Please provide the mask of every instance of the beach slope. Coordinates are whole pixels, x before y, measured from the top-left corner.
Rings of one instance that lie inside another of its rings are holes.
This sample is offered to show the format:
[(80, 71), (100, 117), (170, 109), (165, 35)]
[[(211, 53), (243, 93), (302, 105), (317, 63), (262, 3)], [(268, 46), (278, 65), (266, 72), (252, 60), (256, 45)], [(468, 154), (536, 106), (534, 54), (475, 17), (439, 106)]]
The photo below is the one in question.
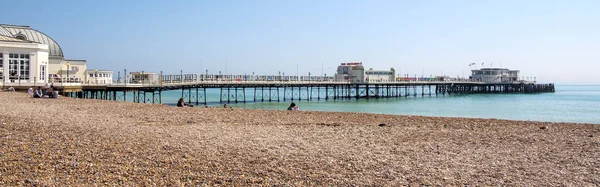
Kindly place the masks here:
[[(513, 186), (540, 185), (593, 186), (600, 184), (600, 125), (457, 118), (427, 117), (303, 111), (272, 111), (212, 108), (179, 108), (161, 105), (65, 98), (53, 99), (33, 99), (22, 93), (0, 92), (0, 186), (33, 185), (65, 186), (70, 185), (233, 185), (348, 186), (451, 185), (509, 185)], [(287, 103), (282, 103), (283, 110)]]

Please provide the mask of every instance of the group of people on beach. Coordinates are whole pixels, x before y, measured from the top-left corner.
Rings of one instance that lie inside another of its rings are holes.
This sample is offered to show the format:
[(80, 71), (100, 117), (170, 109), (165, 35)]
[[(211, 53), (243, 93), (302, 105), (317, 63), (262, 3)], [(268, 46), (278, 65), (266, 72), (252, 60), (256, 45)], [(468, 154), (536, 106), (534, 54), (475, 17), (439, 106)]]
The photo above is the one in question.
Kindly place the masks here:
[[(193, 107), (193, 105), (187, 104), (184, 100), (183, 98), (180, 98), (177, 103), (177, 107)], [(287, 110), (294, 111), (298, 111), (299, 109), (299, 108), (293, 101), (288, 108), (287, 109)], [(227, 108), (227, 104), (224, 104), (223, 107), (226, 108)], [(208, 108), (208, 106), (205, 106), (205, 108)]]
[(34, 90), (31, 86), (28, 90), (28, 94), (34, 98), (42, 98), (47, 96), (49, 98), (57, 98), (58, 96), (58, 94), (53, 85), (51, 83), (50, 85), (46, 84), (42, 89), (42, 87), (38, 87)]

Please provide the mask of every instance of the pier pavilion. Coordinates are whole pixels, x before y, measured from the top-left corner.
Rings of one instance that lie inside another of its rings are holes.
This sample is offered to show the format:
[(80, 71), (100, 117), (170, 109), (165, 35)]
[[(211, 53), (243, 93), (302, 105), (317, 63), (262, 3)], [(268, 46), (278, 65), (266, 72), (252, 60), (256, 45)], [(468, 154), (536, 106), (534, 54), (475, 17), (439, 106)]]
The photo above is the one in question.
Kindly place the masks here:
[(506, 68), (482, 68), (477, 70), (472, 70), (472, 74), (470, 78), (471, 80), (476, 81), (488, 83), (509, 83), (521, 81), (519, 79), (519, 75), (520, 71), (518, 70), (510, 70)]
[[(88, 75), (93, 72), (87, 70), (87, 60), (76, 60), (66, 59), (60, 46), (54, 39), (40, 31), (27, 26), (0, 24), (0, 87), (9, 87), (26, 85), (31, 86), (54, 82), (63, 83), (80, 83), (87, 82)], [(103, 72), (103, 74), (108, 74), (112, 75), (112, 72)]]

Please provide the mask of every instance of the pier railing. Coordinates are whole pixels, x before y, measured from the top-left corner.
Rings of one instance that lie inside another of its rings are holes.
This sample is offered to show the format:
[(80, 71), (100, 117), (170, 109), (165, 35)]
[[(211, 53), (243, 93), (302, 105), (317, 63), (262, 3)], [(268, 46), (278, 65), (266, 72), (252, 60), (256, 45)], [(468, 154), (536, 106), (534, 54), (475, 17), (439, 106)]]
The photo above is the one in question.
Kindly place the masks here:
[[(364, 84), (369, 84), (373, 85), (382, 84), (396, 84), (400, 85), (409, 84), (480, 84), (487, 84), (482, 82), (465, 80), (449, 81), (436, 81), (432, 80), (426, 81), (370, 81), (360, 82), (338, 81), (262, 81), (234, 81), (212, 80), (203, 80), (199, 81), (170, 81), (166, 82), (156, 81), (127, 82), (123, 81), (103, 82), (54, 82), (50, 83), (36, 82), (30, 81), (32, 82), (8, 82), (0, 83), (0, 86), (5, 87), (31, 87), (44, 86), (48, 84), (58, 87), (71, 87), (75, 86), (96, 87), (129, 87), (133, 88), (140, 87), (158, 87), (175, 86), (198, 85), (270, 85), (274, 84), (281, 85), (339, 85)], [(522, 82), (504, 83), (499, 84), (532, 84), (535, 82), (528, 82), (520, 81)], [(496, 85), (500, 83), (492, 83)]]

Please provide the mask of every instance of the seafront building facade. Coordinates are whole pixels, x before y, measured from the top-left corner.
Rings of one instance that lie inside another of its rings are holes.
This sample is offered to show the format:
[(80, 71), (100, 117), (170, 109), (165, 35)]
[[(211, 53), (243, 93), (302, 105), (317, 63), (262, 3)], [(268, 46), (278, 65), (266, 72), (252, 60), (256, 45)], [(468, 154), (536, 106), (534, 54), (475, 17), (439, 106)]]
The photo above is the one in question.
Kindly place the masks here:
[[(5, 85), (18, 82), (20, 84), (37, 83), (41, 84), (48, 83), (85, 83), (93, 80), (86, 80), (90, 78), (89, 74), (94, 72), (87, 70), (87, 60), (75, 60), (65, 59), (63, 52), (59, 44), (49, 36), (28, 26), (0, 24), (0, 84)], [(112, 76), (112, 73), (103, 72)], [(105, 83), (109, 77), (105, 77)], [(110, 77), (111, 82), (113, 77)]]
[(509, 83), (518, 82), (519, 80), (519, 70), (510, 70), (506, 68), (482, 68), (478, 70), (471, 70), (473, 74), (469, 77), (471, 81), (475, 81), (487, 83)]
[(4, 35), (4, 34), (0, 28), (0, 54), (0, 81), (3, 83), (11, 83), (22, 82), (26, 83), (30, 82), (43, 83), (47, 82), (48, 72), (48, 53), (49, 55), (48, 45), (38, 43)]

